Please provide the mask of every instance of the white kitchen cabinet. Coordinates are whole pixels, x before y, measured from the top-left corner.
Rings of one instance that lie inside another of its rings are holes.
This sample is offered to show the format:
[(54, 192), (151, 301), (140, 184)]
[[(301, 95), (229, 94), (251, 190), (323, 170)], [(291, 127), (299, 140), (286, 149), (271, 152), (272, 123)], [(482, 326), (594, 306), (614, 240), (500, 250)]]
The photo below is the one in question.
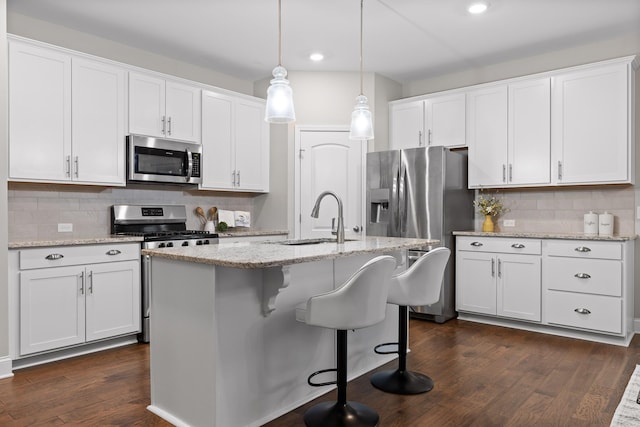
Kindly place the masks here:
[(483, 88), (467, 93), (468, 105), (468, 130), (467, 137), (469, 148), (469, 188), (548, 185), (550, 181), (550, 107), (550, 78), (542, 78)]
[(264, 101), (254, 100), (204, 90), (202, 103), (203, 119), (202, 137), (203, 149), (203, 182), (199, 188), (241, 191), (269, 192), (269, 126), (264, 120)]
[(602, 65), (561, 74), (554, 77), (553, 96), (552, 138), (554, 147), (553, 176), (557, 184), (619, 183), (631, 183), (634, 178), (631, 170), (633, 152), (632, 147), (633, 77), (631, 65), (627, 62)]
[(459, 93), (437, 95), (415, 101), (397, 101), (390, 104), (390, 149), (396, 149), (413, 148), (423, 146), (436, 146), (461, 147), (466, 145), (465, 132), (466, 127), (465, 118), (466, 114), (465, 93)]
[(75, 56), (55, 49), (12, 40), (9, 45), (9, 65), (10, 69), (9, 92), (10, 129), (9, 138), (9, 179), (21, 181), (71, 182), (83, 184), (125, 185), (126, 74), (123, 68), (95, 60)]
[(456, 255), (456, 310), (464, 312), (469, 312), (537, 322), (541, 321), (541, 284), (540, 241), (528, 239), (511, 239), (458, 237)]
[(466, 145), (466, 97), (465, 93), (450, 94), (430, 97), (425, 100), (425, 128), (426, 146), (462, 147)]
[(199, 143), (201, 139), (201, 92), (200, 88), (150, 75), (130, 72), (129, 77), (129, 133), (146, 135), (156, 137), (182, 140)]
[(390, 117), (390, 121), (389, 125), (390, 129), (389, 150), (398, 149), (413, 148), (423, 146), (425, 142), (424, 135), (424, 101), (420, 101), (400, 102), (391, 103), (389, 111)]
[(124, 244), (72, 246), (26, 249), (20, 250), (17, 257), (10, 257), (10, 276), (18, 278), (15, 284), (20, 309), (18, 318), (19, 328), (18, 355), (22, 356), (122, 335), (139, 333), (141, 318), (139, 243)]

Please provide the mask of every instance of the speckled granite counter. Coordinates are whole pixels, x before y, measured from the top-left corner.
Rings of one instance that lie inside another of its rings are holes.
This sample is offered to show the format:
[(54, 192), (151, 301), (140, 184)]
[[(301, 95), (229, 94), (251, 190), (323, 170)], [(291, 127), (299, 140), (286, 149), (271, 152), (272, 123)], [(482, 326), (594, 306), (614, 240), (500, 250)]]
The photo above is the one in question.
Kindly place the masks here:
[(143, 250), (142, 254), (175, 260), (237, 268), (260, 268), (280, 266), (364, 254), (381, 253), (399, 250), (416, 248), (436, 244), (435, 240), (397, 238), (388, 237), (367, 237), (362, 240), (348, 241), (340, 245), (333, 243), (325, 243), (306, 245), (286, 245), (275, 242), (246, 242), (225, 244), (223, 238), (218, 245), (196, 246), (150, 250)]
[(218, 232), (219, 238), (240, 237), (272, 236), (287, 235), (290, 233), (286, 230), (273, 230), (265, 229), (243, 228), (233, 228), (228, 230), (224, 232)]
[(468, 231), (454, 231), (453, 234), (459, 236), (499, 237), (527, 238), (548, 239), (586, 240), (603, 241), (625, 241), (637, 239), (638, 235), (615, 235), (611, 237), (598, 236), (581, 234), (582, 233), (559, 233), (537, 232), (490, 232)]
[(10, 241), (7, 248), (12, 249), (31, 248), (42, 247), (60, 246), (79, 245), (104, 244), (116, 243), (141, 242), (144, 238), (137, 236), (100, 235), (102, 236), (82, 237), (73, 237), (56, 239), (27, 241)]

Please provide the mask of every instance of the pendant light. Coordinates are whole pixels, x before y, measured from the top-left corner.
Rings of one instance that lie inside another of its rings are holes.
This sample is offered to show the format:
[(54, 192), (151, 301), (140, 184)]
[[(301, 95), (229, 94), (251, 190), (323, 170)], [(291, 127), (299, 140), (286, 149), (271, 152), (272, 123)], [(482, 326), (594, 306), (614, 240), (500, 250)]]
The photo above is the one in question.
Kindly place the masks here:
[(278, 66), (273, 69), (273, 78), (270, 82), (270, 86), (267, 91), (267, 98), (265, 114), (265, 121), (272, 123), (289, 123), (295, 121), (295, 114), (293, 102), (292, 91), (289, 81), (286, 79), (287, 71), (282, 65), (281, 28), (281, 0), (278, 0)]
[(356, 99), (356, 105), (354, 110), (352, 113), (350, 131), (350, 139), (359, 140), (368, 140), (374, 138), (372, 119), (371, 113), (369, 109), (367, 97), (363, 93), (363, 4), (364, 0), (361, 0), (360, 15), (360, 95)]

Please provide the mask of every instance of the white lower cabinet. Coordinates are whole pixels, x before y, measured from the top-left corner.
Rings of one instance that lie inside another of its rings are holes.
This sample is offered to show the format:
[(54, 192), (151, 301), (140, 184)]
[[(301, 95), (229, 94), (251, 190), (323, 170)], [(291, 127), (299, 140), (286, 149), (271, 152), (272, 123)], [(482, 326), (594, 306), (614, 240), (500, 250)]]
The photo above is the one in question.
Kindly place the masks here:
[(456, 304), (457, 310), (524, 320), (541, 321), (541, 287), (540, 240), (516, 239), (476, 238), (458, 237), (457, 242), (456, 267)]
[[(17, 278), (15, 293), (19, 302), (18, 328), (20, 356), (61, 348), (116, 336), (139, 332), (141, 318), (139, 243), (128, 244), (55, 247), (19, 250), (18, 256), (10, 257), (11, 277)], [(95, 262), (86, 264), (87, 260)]]
[[(509, 319), (535, 321), (537, 325), (528, 323), (530, 329), (560, 334), (627, 345), (633, 333), (634, 298), (633, 293), (633, 259), (634, 246), (633, 241), (609, 241), (542, 239), (513, 239), (497, 237), (458, 236), (456, 254), (456, 308), (463, 315), (478, 315)], [(604, 335), (612, 336), (609, 341)]]

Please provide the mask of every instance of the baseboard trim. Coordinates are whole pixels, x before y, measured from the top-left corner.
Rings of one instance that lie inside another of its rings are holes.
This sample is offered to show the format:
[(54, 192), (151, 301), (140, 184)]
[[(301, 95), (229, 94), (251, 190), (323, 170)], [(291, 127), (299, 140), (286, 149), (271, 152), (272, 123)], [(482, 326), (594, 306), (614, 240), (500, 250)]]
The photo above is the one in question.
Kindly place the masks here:
[(634, 318), (633, 323), (633, 327), (634, 333), (640, 333), (640, 318)]
[(12, 361), (10, 357), (6, 356), (1, 358), (0, 359), (0, 379), (8, 378), (13, 377), (12, 366)]

